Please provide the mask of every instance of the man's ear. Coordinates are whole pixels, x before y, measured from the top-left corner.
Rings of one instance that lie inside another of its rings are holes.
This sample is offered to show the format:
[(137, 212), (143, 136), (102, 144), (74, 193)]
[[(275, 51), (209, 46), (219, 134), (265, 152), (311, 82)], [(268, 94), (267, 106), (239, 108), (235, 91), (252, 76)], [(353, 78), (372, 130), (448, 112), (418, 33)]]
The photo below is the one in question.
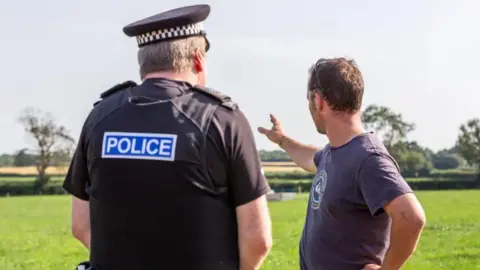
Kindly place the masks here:
[(325, 99), (322, 98), (320, 93), (316, 91), (314, 93), (313, 101), (316, 109), (320, 111), (321, 111), (325, 108), (326, 104), (326, 103)]
[(195, 70), (199, 73), (203, 71), (204, 71), (203, 62), (203, 57), (199, 51), (197, 50), (195, 50), (194, 55), (194, 66)]

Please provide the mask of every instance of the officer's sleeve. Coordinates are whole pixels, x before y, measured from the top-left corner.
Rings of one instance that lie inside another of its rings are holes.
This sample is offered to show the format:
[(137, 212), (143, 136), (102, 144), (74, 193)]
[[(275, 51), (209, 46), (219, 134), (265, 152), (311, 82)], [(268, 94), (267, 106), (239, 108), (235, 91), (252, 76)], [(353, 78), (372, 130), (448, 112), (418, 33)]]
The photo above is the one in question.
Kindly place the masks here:
[(235, 206), (239, 206), (254, 200), (270, 191), (270, 188), (263, 174), (262, 166), (255, 142), (252, 130), (250, 125), (244, 114), (238, 110), (234, 112), (219, 106), (215, 113), (210, 127), (214, 132), (218, 133), (225, 158), (224, 163), (226, 167), (227, 184)]
[(89, 196), (86, 191), (87, 186), (90, 181), (87, 167), (85, 137), (85, 128), (83, 128), (80, 136), (79, 141), (70, 164), (66, 177), (63, 184), (63, 188), (70, 194), (80, 199), (88, 201), (89, 200)]

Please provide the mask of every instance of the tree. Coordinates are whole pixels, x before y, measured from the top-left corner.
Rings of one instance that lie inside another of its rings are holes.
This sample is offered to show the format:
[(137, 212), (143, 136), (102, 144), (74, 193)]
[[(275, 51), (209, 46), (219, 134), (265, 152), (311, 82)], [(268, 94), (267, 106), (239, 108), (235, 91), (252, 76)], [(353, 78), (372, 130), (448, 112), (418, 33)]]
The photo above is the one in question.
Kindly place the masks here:
[(13, 165), (16, 167), (29, 166), (34, 166), (36, 163), (37, 158), (33, 155), (28, 153), (29, 151), (29, 149), (27, 148), (23, 148), (15, 153), (14, 156), (14, 161)]
[[(458, 136), (457, 145), (459, 153), (467, 162), (470, 166), (474, 166), (478, 168), (480, 165), (480, 118), (475, 118), (468, 121), (460, 126), (460, 131)], [(479, 178), (480, 180), (480, 173)]]
[(374, 105), (369, 105), (365, 110), (362, 115), (362, 120), (367, 129), (374, 129), (379, 135), (383, 137), (384, 142), (385, 146), (389, 149), (396, 143), (400, 141), (405, 141), (408, 133), (415, 129), (415, 125), (404, 120), (401, 114), (397, 114), (392, 111), (387, 107)]
[(37, 169), (38, 175), (35, 184), (37, 191), (42, 192), (49, 179), (46, 173), (47, 168), (52, 165), (58, 156), (62, 155), (66, 152), (71, 152), (74, 144), (74, 140), (67, 132), (66, 128), (56, 123), (55, 121), (49, 113), (45, 113), (37, 109), (31, 108), (29, 107), (24, 110), (19, 120), (24, 127), (25, 131), (35, 140), (35, 147), (31, 151), (36, 158), (35, 164)]
[(260, 157), (262, 161), (271, 162), (284, 162), (291, 161), (291, 159), (285, 151), (281, 150), (276, 150), (270, 151), (264, 150), (260, 150), (259, 153)]
[(435, 156), (432, 161), (435, 168), (441, 170), (457, 169), (458, 168), (462, 165), (462, 160), (459, 156), (452, 154), (438, 154), (440, 155), (435, 155)]
[(439, 151), (433, 156), (432, 161), (435, 168), (441, 170), (455, 169), (459, 168), (463, 168), (467, 166), (467, 163), (465, 159), (460, 155), (458, 143), (456, 145), (451, 148), (447, 149), (443, 149)]
[(7, 154), (3, 154), (1, 155), (0, 156), (0, 167), (8, 167), (12, 166), (14, 161), (14, 157), (11, 155)]
[(430, 149), (421, 147), (417, 142), (413, 141), (409, 142), (407, 139), (407, 134), (415, 129), (415, 125), (404, 120), (401, 114), (397, 114), (387, 107), (371, 105), (365, 109), (362, 115), (362, 120), (366, 128), (375, 130), (383, 139), (384, 144), (388, 151), (397, 161), (402, 171), (402, 174), (406, 176), (423, 176), (428, 175), (433, 166), (431, 160), (434, 154)]
[(396, 160), (401, 170), (404, 177), (409, 177), (428, 176), (433, 166), (430, 158), (430, 154), (429, 149), (425, 149), (419, 146), (417, 142), (408, 142), (399, 141), (392, 146), (390, 151), (392, 155)]

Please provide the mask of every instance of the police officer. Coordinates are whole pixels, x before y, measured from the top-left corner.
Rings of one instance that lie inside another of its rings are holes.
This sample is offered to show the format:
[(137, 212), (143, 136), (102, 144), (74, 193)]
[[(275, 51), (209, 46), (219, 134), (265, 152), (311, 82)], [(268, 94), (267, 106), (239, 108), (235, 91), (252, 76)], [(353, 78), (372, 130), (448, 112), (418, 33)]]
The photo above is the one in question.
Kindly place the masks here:
[(126, 35), (136, 38), (139, 48), (138, 57), (142, 82), (139, 86), (133, 80), (121, 83), (104, 92), (84, 123), (77, 148), (64, 183), (64, 189), (72, 195), (72, 229), (74, 236), (90, 250), (90, 261), (80, 265), (77, 269), (118, 270), (127, 269), (203, 269), (214, 270), (243, 269), (258, 269), (271, 246), (271, 226), (265, 196), (269, 187), (261, 171), (261, 165), (250, 125), (236, 104), (227, 96), (204, 87), (206, 80), (205, 57), (210, 46), (202, 24), (211, 11), (209, 5), (197, 5), (172, 10), (132, 23), (123, 29)]

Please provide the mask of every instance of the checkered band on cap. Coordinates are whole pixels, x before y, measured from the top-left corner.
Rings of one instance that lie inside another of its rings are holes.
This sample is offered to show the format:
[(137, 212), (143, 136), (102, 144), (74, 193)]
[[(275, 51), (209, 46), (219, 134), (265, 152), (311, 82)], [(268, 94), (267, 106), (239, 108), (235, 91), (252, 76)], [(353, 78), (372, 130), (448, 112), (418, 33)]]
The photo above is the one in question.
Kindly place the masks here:
[(181, 26), (160, 30), (155, 31), (143, 34), (136, 37), (138, 45), (141, 46), (150, 43), (154, 41), (159, 41), (165, 39), (177, 38), (185, 36), (190, 36), (197, 35), (202, 33), (204, 29), (203, 27), (203, 23), (198, 23)]

